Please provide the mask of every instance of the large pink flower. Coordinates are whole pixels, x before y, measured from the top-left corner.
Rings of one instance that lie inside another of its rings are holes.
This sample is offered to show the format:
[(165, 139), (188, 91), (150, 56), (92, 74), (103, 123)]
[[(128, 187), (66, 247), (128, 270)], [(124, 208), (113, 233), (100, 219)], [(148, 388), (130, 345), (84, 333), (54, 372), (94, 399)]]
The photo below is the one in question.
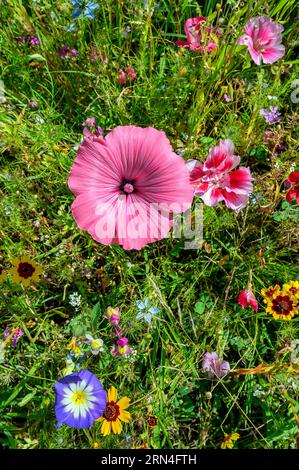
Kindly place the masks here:
[(282, 43), (282, 36), (281, 34), (284, 29), (281, 25), (266, 16), (251, 18), (244, 28), (245, 34), (238, 39), (238, 44), (243, 45), (247, 45), (250, 54), (254, 62), (258, 65), (260, 65), (262, 61), (266, 64), (272, 64), (285, 55), (285, 48)]
[(251, 174), (249, 168), (241, 167), (239, 169), (232, 171), (240, 162), (240, 157), (234, 155), (234, 145), (230, 140), (220, 141), (219, 146), (212, 147), (206, 160), (203, 164), (195, 160), (191, 160), (186, 163), (190, 173), (190, 181), (194, 188), (194, 194), (200, 197), (207, 206), (216, 206), (220, 201), (224, 201), (227, 207), (237, 211), (245, 207), (248, 201), (249, 195), (253, 188)]
[(166, 134), (151, 127), (145, 128), (130, 126), (117, 126), (105, 138), (92, 141), (87, 139), (80, 147), (72, 169), (68, 183), (70, 189), (77, 196), (72, 205), (72, 212), (79, 227), (89, 232), (95, 240), (107, 245), (118, 242), (126, 249), (140, 249), (146, 244), (165, 238), (172, 225), (171, 214), (183, 212), (192, 206), (193, 193), (183, 159), (174, 153)]
[(185, 23), (184, 30), (187, 37), (187, 41), (176, 41), (176, 45), (181, 46), (185, 48), (190, 48), (190, 50), (195, 51), (199, 50), (202, 54), (213, 51), (217, 45), (215, 40), (219, 35), (217, 30), (211, 26), (205, 24), (206, 18), (203, 16), (199, 16), (194, 18), (189, 18)]

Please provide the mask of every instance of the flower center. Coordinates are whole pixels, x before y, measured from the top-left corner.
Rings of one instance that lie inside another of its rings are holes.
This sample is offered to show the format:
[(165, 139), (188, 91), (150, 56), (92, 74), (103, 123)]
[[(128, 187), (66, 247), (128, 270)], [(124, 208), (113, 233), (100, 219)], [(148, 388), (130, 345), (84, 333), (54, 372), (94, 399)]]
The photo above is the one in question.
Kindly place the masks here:
[(282, 296), (280, 295), (273, 300), (272, 305), (273, 310), (277, 313), (282, 315), (286, 315), (289, 314), (292, 309), (293, 305), (293, 301), (287, 296)]
[(17, 268), (18, 273), (20, 276), (26, 279), (32, 276), (35, 271), (35, 268), (29, 263), (25, 262), (23, 263), (19, 263), (18, 270)]
[(115, 401), (112, 401), (107, 403), (103, 416), (108, 421), (116, 421), (116, 420), (120, 414), (120, 410), (118, 405), (113, 402)]
[(134, 185), (134, 181), (130, 180), (124, 180), (123, 183), (120, 188), (124, 193), (129, 194), (130, 194), (135, 190)]
[(253, 48), (254, 48), (256, 52), (261, 53), (263, 53), (265, 50), (265, 44), (263, 42), (258, 39), (257, 39), (253, 41)]
[(75, 392), (72, 397), (72, 402), (73, 400), (74, 405), (78, 406), (84, 404), (86, 401), (86, 393), (84, 391), (80, 390), (79, 390)]

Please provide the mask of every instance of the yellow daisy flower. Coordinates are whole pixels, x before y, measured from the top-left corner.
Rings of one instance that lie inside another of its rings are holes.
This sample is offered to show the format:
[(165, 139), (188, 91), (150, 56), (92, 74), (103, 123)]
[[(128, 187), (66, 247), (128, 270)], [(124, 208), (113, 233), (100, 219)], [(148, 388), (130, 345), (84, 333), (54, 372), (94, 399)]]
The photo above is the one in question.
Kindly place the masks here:
[(42, 271), (40, 267), (33, 261), (27, 256), (22, 256), (24, 257), (14, 259), (12, 262), (13, 266), (14, 267), (9, 270), (13, 277), (13, 282), (18, 283), (22, 283), (25, 287), (29, 286), (31, 280), (38, 281), (40, 275)]
[(289, 282), (283, 285), (283, 291), (284, 291), (294, 296), (298, 299), (299, 299), (299, 281), (289, 281)]
[(108, 390), (107, 397), (107, 403), (103, 414), (104, 415), (94, 421), (98, 422), (102, 422), (101, 432), (104, 436), (109, 435), (111, 431), (115, 434), (120, 434), (122, 430), (122, 425), (121, 421), (128, 423), (131, 418), (131, 414), (125, 410), (129, 407), (130, 403), (130, 399), (128, 397), (124, 397), (117, 401), (117, 390), (113, 386)]
[(298, 309), (297, 305), (298, 303), (298, 299), (287, 291), (278, 289), (275, 292), (271, 298), (267, 299), (267, 304), (266, 311), (272, 315), (274, 319), (278, 320), (282, 319), (283, 320), (290, 320), (298, 313)]
[(234, 442), (238, 440), (240, 437), (241, 436), (237, 433), (232, 433), (234, 434), (226, 434), (222, 443), (221, 444), (221, 449), (227, 449), (225, 448), (232, 449), (234, 446)]
[(3, 267), (1, 265), (0, 268), (0, 282), (5, 279), (6, 275), (6, 274)]

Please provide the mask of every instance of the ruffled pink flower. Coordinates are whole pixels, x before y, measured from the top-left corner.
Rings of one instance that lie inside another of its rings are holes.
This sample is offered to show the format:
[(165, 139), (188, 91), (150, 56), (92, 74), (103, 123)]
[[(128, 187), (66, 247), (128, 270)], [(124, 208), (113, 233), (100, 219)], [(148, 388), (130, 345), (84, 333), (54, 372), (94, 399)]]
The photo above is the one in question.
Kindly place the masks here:
[(219, 146), (212, 147), (204, 164), (195, 160), (191, 160), (187, 162), (187, 167), (190, 172), (190, 181), (194, 188), (194, 194), (200, 197), (207, 206), (216, 206), (219, 202), (224, 201), (227, 207), (236, 211), (243, 209), (247, 204), (249, 196), (253, 189), (250, 169), (245, 167), (240, 167), (239, 169), (232, 171), (240, 162), (240, 157), (234, 155), (234, 144), (231, 140), (220, 141)]
[(241, 45), (247, 45), (250, 54), (254, 62), (258, 65), (260, 65), (262, 61), (266, 64), (272, 64), (284, 56), (285, 52), (285, 48), (282, 43), (282, 36), (281, 34), (284, 29), (281, 25), (266, 16), (251, 18), (244, 28), (245, 34), (240, 37), (237, 43)]
[(193, 18), (189, 18), (185, 23), (184, 30), (187, 37), (187, 41), (176, 41), (176, 45), (188, 48), (193, 51), (198, 51), (202, 54), (208, 52), (212, 52), (217, 46), (216, 42), (219, 35), (217, 30), (211, 26), (205, 24), (206, 20), (205, 16), (200, 16)]
[(251, 290), (252, 289), (247, 288), (239, 293), (238, 300), (238, 304), (245, 308), (248, 306), (250, 306), (256, 313), (258, 310), (258, 303), (254, 294)]
[(95, 240), (106, 245), (117, 243), (122, 245), (127, 250), (140, 249), (145, 245), (165, 238), (173, 224), (171, 215), (183, 212), (192, 207), (193, 191), (183, 159), (174, 153), (166, 134), (151, 127), (145, 128), (130, 126), (118, 126), (99, 141), (86, 140), (80, 147), (75, 161), (72, 167), (68, 185), (72, 192), (77, 196), (72, 205), (73, 215), (79, 227), (89, 232)]

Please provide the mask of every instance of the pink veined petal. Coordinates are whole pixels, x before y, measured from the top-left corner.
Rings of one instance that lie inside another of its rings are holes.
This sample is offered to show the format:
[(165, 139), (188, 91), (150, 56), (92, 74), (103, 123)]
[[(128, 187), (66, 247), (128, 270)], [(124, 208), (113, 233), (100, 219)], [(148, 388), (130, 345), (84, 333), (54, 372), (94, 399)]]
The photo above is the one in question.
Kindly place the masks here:
[(234, 192), (229, 192), (224, 189), (223, 188), (222, 193), (223, 199), (227, 207), (233, 210), (238, 211), (239, 211), (244, 208), (247, 204), (249, 196), (246, 194), (237, 194)]
[(212, 147), (206, 160), (203, 166), (204, 172), (209, 170), (223, 173), (231, 170), (240, 163), (240, 157), (234, 155), (234, 143), (228, 139), (224, 141), (220, 141), (219, 146)]
[(285, 48), (282, 44), (278, 46), (274, 46), (268, 49), (264, 52), (262, 54), (263, 62), (267, 64), (271, 64), (275, 62), (281, 58), (285, 55)]
[(257, 52), (254, 48), (252, 44), (248, 43), (248, 50), (254, 62), (258, 65), (262, 64), (261, 63), (262, 56), (261, 53)]
[(233, 171), (225, 176), (225, 184), (227, 191), (231, 191), (237, 194), (245, 194), (249, 195), (253, 190), (252, 179), (251, 174), (249, 168), (241, 167), (238, 169)]
[(216, 188), (212, 186), (210, 186), (208, 190), (202, 195), (200, 195), (200, 196), (204, 203), (208, 206), (215, 206), (224, 199), (223, 194), (223, 192), (221, 188)]

